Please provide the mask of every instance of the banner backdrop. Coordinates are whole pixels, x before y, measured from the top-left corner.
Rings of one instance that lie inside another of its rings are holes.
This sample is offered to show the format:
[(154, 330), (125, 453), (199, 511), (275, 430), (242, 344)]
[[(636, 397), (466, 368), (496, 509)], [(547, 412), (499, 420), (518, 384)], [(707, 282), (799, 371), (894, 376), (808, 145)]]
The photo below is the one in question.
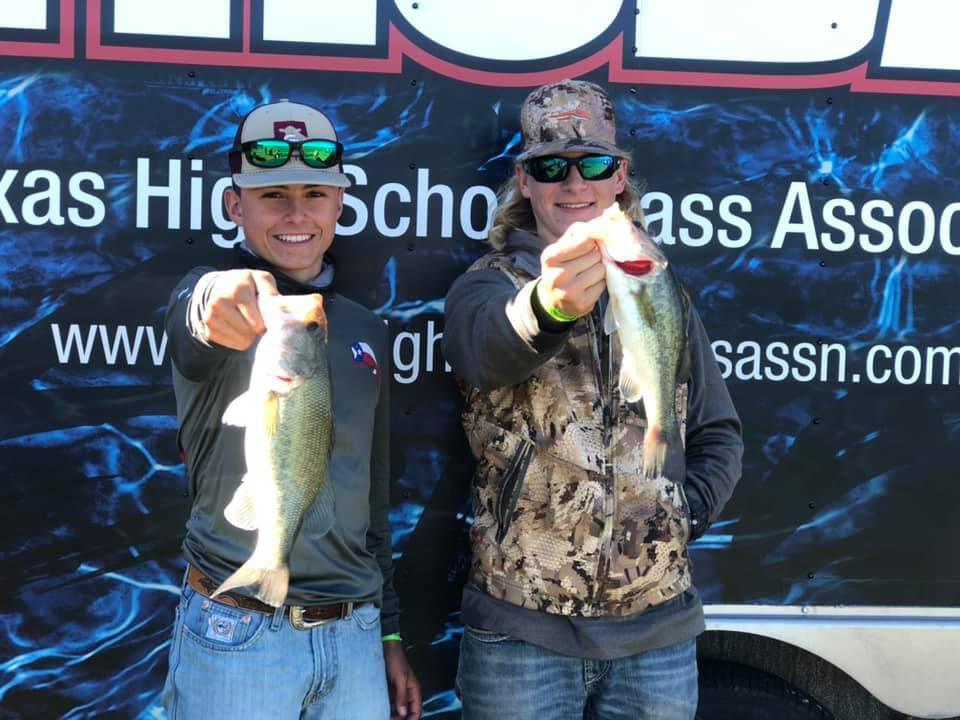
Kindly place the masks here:
[[(405, 611), (401, 631), (425, 691), (427, 717), (456, 717), (459, 705), (452, 689), (460, 632), (458, 601), (467, 565), (470, 463), (459, 424), (460, 396), (442, 354), (443, 298), (452, 280), (484, 249), (495, 189), (510, 173), (519, 148), (519, 107), (527, 91), (565, 73), (606, 84), (615, 100), (621, 144), (632, 148), (650, 225), (697, 304), (745, 427), (745, 474), (722, 518), (693, 548), (694, 577), (706, 603), (960, 605), (955, 450), (960, 439), (960, 344), (955, 289), (960, 285), (960, 138), (957, 101), (944, 69), (928, 94), (856, 91), (850, 83), (616, 81), (612, 65), (577, 63), (624, 39), (619, 29), (634, 7), (617, 3), (594, 40), (559, 56), (562, 62), (525, 61), (518, 82), (492, 82), (494, 60), (462, 66), (405, 58), (378, 69), (370, 58), (300, 65), (307, 48), (289, 46), (285, 66), (256, 25), (272, 13), (270, 2), (221, 3), (232, 16), (222, 39), (135, 40), (118, 29), (124, 2), (39, 2), (47, 11), (35, 26), (10, 22), (0, 38), (0, 717), (156, 717), (183, 564), (178, 550), (188, 512), (186, 472), (177, 455), (176, 420), (162, 319), (169, 291), (191, 266), (229, 263), (237, 235), (220, 202), (229, 181), (224, 160), (239, 118), (258, 103), (288, 98), (324, 107), (346, 146), (347, 171), (353, 180), (333, 251), (344, 290), (388, 321), (392, 336), (392, 519), (398, 584)], [(386, 64), (401, 44), (400, 6), (378, 10), (375, 35)], [(223, 53), (257, 51), (262, 59), (233, 64)]]

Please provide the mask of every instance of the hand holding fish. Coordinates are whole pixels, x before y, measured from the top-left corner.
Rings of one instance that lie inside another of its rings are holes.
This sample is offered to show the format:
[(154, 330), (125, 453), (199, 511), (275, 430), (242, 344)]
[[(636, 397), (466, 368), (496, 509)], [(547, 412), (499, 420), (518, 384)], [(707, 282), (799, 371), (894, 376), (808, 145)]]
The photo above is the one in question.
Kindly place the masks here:
[(233, 350), (247, 350), (265, 331), (265, 325), (257, 301), (259, 295), (278, 295), (275, 280), (268, 272), (255, 270), (233, 270), (217, 273), (210, 287), (203, 317), (203, 321), (207, 330), (207, 340)]
[(573, 223), (560, 238), (546, 248), (541, 255), (541, 274), (537, 289), (538, 298), (544, 308), (552, 308), (569, 317), (578, 318), (590, 313), (605, 288), (605, 272), (600, 252), (594, 239), (588, 235), (586, 223)]

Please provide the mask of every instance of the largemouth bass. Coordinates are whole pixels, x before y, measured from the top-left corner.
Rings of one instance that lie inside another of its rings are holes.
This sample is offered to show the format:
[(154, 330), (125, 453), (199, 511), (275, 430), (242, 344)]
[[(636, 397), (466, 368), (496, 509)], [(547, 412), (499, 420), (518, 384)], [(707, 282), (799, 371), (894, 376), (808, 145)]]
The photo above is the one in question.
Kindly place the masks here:
[(316, 536), (326, 533), (333, 526), (335, 500), (327, 469), (333, 442), (333, 408), (327, 350), (327, 321), (320, 294), (304, 296), (261, 296), (259, 304), (266, 328), (256, 347), (249, 389), (228, 406), (222, 422), (245, 427), (244, 450), (247, 472), (224, 514), (230, 523), (245, 530), (258, 530), (257, 541), (252, 557), (218, 588), (213, 596), (239, 587), (253, 587), (255, 596), (263, 602), (278, 608), (287, 597), (289, 578), (287, 558), (299, 528), (305, 523)]
[(686, 339), (683, 301), (679, 284), (664, 255), (654, 242), (615, 203), (599, 217), (587, 223), (586, 231), (590, 237), (598, 239), (604, 265), (609, 300), (603, 325), (608, 333), (618, 332), (623, 355), (618, 387), (625, 402), (642, 400), (647, 423), (643, 448), (643, 473), (646, 480), (662, 476), (668, 447), (672, 443), (680, 442), (675, 404), (676, 382), (686, 355)]

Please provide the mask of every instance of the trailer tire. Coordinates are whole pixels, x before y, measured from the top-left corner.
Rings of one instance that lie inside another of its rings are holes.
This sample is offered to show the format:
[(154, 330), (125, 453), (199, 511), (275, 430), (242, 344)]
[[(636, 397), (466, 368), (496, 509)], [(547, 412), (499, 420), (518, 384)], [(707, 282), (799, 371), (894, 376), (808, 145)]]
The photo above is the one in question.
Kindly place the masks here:
[(810, 696), (778, 677), (747, 666), (724, 662), (701, 661), (699, 669), (699, 689), (700, 697), (696, 720), (833, 720), (833, 714)]

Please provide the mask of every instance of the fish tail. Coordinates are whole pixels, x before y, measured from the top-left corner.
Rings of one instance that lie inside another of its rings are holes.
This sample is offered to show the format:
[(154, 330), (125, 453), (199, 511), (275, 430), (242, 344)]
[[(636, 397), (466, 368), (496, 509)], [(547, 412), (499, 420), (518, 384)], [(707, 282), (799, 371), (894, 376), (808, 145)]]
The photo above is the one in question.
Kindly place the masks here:
[(643, 448), (643, 477), (648, 480), (662, 476), (667, 454), (667, 439), (663, 429), (659, 424), (653, 424), (648, 427), (645, 434)]
[(211, 596), (211, 598), (233, 589), (251, 586), (256, 588), (254, 595), (263, 602), (275, 607), (281, 606), (286, 598), (289, 582), (289, 568), (284, 564), (278, 567), (259, 567), (253, 564), (252, 558), (224, 581)]

